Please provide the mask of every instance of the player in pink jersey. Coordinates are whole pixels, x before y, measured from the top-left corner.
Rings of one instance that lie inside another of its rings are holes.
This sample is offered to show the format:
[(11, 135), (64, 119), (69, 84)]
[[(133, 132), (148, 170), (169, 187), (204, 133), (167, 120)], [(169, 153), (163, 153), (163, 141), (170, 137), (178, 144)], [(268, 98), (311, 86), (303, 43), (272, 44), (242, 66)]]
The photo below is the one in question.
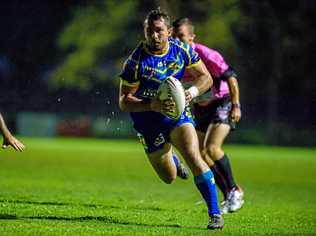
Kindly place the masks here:
[(2, 148), (7, 148), (5, 147), (12, 146), (15, 150), (19, 151), (23, 151), (24, 147), (25, 148), (24, 144), (19, 141), (19, 140), (14, 137), (8, 129), (2, 116), (0, 112), (0, 132), (3, 136), (3, 143)]
[[(225, 139), (231, 130), (235, 129), (235, 124), (241, 119), (241, 114), (239, 96), (239, 89), (236, 74), (232, 68), (228, 66), (221, 54), (216, 51), (205, 46), (194, 42), (195, 37), (193, 23), (187, 18), (179, 18), (173, 24), (173, 36), (178, 39), (189, 44), (198, 53), (214, 80), (214, 85), (210, 90), (195, 99), (193, 103), (193, 113), (195, 117), (197, 131), (200, 143), (201, 152), (203, 157), (212, 170), (217, 184), (224, 196), (224, 200), (222, 204), (222, 213), (234, 212), (240, 209), (244, 202), (242, 189), (235, 183), (230, 164), (229, 159), (223, 150), (222, 145)], [(194, 78), (185, 73), (183, 78), (184, 86), (189, 85)]]

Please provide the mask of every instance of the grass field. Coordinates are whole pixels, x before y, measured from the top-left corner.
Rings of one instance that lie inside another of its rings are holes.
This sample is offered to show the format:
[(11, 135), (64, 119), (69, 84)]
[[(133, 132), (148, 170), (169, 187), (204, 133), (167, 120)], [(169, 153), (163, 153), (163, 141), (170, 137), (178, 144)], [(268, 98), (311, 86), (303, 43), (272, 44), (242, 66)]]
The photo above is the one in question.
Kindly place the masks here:
[(24, 139), (28, 149), (21, 154), (11, 150), (0, 150), (0, 235), (174, 235), (316, 235), (316, 149), (245, 146), (226, 146), (227, 153), (230, 154), (236, 177), (246, 192), (246, 205), (239, 213), (225, 215), (226, 226), (222, 231), (216, 232), (206, 230), (207, 220), (206, 206), (199, 204), (201, 198), (193, 183), (192, 176), (188, 181), (178, 180), (172, 185), (167, 185), (161, 182), (150, 167), (140, 144), (135, 141), (108, 140), (64, 139)]

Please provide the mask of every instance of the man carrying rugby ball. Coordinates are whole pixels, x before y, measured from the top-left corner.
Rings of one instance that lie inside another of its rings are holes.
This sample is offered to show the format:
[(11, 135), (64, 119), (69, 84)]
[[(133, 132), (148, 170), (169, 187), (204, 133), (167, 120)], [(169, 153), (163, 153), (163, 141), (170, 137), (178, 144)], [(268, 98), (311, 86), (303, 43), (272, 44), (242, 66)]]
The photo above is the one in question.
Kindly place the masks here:
[(190, 112), (184, 111), (180, 118), (175, 120), (165, 115), (174, 111), (176, 105), (173, 100), (168, 99), (163, 101), (156, 99), (157, 91), (161, 83), (170, 76), (180, 80), (184, 73), (185, 69), (195, 78), (194, 83), (186, 92), (187, 103), (196, 96), (208, 90), (212, 84), (212, 78), (197, 54), (189, 45), (181, 42), (170, 37), (171, 29), (169, 16), (159, 10), (153, 10), (147, 16), (144, 23), (145, 42), (141, 42), (125, 62), (121, 77), (119, 105), (122, 111), (129, 112), (133, 121), (134, 127), (138, 133), (144, 145), (145, 151), (152, 166), (158, 175), (164, 182), (169, 184), (173, 182), (177, 175), (177, 170), (172, 155), (174, 146), (179, 151), (186, 161), (194, 177), (195, 184), (203, 197), (207, 205), (209, 218), (208, 229), (219, 229), (223, 227), (224, 223), (218, 205), (215, 182), (213, 174), (207, 164), (203, 161), (199, 149), (199, 143)]

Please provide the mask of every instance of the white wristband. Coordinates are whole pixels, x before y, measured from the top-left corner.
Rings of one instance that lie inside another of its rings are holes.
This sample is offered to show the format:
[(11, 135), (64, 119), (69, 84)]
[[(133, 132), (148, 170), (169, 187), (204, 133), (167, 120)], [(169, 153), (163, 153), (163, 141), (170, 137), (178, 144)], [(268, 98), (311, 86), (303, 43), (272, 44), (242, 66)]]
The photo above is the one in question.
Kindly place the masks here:
[(197, 87), (196, 86), (192, 86), (188, 89), (186, 90), (191, 94), (192, 98), (194, 98), (198, 96), (199, 95), (199, 91)]

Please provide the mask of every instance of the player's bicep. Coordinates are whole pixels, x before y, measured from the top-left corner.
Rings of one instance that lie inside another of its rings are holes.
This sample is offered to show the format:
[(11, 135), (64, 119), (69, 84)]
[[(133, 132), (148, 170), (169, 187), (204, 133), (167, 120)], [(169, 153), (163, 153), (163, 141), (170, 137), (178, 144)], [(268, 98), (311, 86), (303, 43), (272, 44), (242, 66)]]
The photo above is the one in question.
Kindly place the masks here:
[(204, 63), (201, 60), (193, 66), (190, 66), (186, 68), (186, 71), (195, 79), (200, 77), (201, 76), (205, 75), (206, 76), (210, 78), (208, 79), (212, 79), (210, 74), (207, 69)]

